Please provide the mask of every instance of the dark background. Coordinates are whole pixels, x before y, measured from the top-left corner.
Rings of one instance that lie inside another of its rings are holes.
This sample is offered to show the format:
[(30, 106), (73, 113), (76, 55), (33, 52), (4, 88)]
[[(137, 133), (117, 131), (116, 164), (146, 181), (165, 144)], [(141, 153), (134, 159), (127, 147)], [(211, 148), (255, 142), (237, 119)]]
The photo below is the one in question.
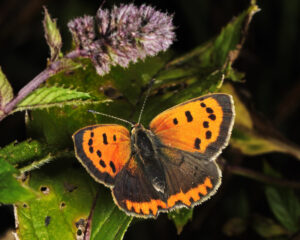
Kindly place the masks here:
[[(250, 97), (250, 105), (269, 119), (280, 132), (288, 139), (299, 145), (300, 141), (300, 117), (299, 113), (300, 93), (300, 0), (274, 0), (270, 1), (257, 1), (261, 10), (254, 17), (250, 27), (247, 40), (239, 58), (234, 66), (239, 70), (246, 73), (246, 82), (236, 86)], [(66, 52), (70, 48), (71, 38), (66, 25), (69, 20), (77, 16), (88, 15), (94, 15), (102, 1), (90, 0), (21, 0), (1, 0), (0, 5), (0, 65), (14, 89), (15, 93), (36, 75), (45, 68), (48, 55), (48, 48), (44, 39), (42, 24), (43, 14), (42, 6), (46, 5), (52, 17), (58, 19), (58, 25), (61, 31), (63, 39), (63, 48)], [(135, 0), (135, 4), (139, 5), (143, 3), (150, 4), (163, 11), (175, 13), (174, 22), (176, 29), (177, 39), (172, 48), (180, 54), (190, 50), (217, 35), (225, 24), (248, 7), (250, 0), (196, 0), (192, 1), (182, 0), (157, 0), (139, 1)], [(231, 180), (232, 187), (227, 191), (225, 197), (212, 206), (210, 210), (205, 210), (202, 206), (197, 208), (195, 212), (194, 221), (186, 226), (179, 239), (226, 239), (221, 230), (229, 215), (220, 206), (226, 202), (230, 205), (230, 193), (246, 187), (254, 188), (259, 185), (234, 176)], [(132, 225), (126, 234), (125, 239), (176, 239), (176, 229), (166, 216), (162, 216), (156, 221), (141, 221)], [(0, 122), (0, 148), (15, 140), (21, 141), (26, 138), (23, 113), (18, 113)], [(285, 173), (289, 177), (289, 169), (299, 168), (299, 162), (288, 156), (277, 154), (269, 154), (263, 157), (276, 164), (276, 161), (287, 161)], [(272, 214), (264, 209), (266, 205), (264, 198), (259, 196), (252, 201), (250, 196), (251, 209), (272, 216)], [(0, 207), (0, 230), (5, 229), (7, 223), (13, 223), (7, 208)], [(249, 229), (243, 239), (259, 238), (254, 232)], [(255, 168), (261, 165), (256, 161), (258, 157), (248, 158), (254, 164), (246, 165)], [(114, 4), (127, 1), (117, 1), (107, 0), (104, 6), (109, 7)], [(203, 208), (205, 212), (205, 218), (201, 216)]]

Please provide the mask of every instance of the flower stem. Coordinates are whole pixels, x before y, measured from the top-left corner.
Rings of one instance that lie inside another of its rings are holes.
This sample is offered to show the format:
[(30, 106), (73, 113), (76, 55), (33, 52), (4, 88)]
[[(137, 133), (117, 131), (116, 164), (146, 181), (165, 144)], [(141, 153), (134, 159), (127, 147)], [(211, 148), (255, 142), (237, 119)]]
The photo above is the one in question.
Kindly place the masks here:
[(86, 52), (82, 50), (77, 49), (73, 51), (72, 51), (65, 56), (65, 57), (61, 59), (51, 63), (47, 68), (40, 73), (26, 85), (22, 88), (16, 96), (5, 106), (3, 110), (4, 114), (0, 117), (0, 121), (2, 120), (11, 113), (18, 104), (19, 103), (37, 88), (49, 78), (54, 75), (64, 70), (68, 67), (64, 63), (63, 65), (64, 59), (74, 59), (80, 57), (86, 57), (87, 53)]

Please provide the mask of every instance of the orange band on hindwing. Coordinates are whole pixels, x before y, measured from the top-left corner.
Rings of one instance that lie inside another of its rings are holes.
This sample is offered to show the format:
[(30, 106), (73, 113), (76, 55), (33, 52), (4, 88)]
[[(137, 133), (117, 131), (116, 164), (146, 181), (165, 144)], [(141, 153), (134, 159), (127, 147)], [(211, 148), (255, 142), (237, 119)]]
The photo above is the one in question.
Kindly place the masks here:
[(166, 202), (159, 199), (154, 199), (150, 201), (144, 202), (133, 202), (129, 200), (125, 200), (126, 204), (127, 211), (133, 212), (137, 214), (147, 215), (151, 215), (156, 216), (160, 209), (166, 209), (164, 210), (170, 209), (179, 204), (188, 206), (189, 207), (196, 202), (201, 203), (201, 198), (209, 193), (208, 189), (212, 189), (213, 187), (212, 183), (209, 177), (206, 177), (205, 181), (201, 184), (185, 193), (182, 192), (182, 191), (169, 197)]

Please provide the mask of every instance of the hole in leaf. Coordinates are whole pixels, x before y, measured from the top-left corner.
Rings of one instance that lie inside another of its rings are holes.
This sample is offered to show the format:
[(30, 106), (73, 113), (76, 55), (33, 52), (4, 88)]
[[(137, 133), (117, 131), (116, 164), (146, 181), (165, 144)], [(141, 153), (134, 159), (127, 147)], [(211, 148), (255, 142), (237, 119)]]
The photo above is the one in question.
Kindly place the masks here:
[(83, 230), (79, 229), (77, 231), (77, 236), (81, 236), (82, 235), (82, 231)]
[(23, 205), (23, 208), (27, 208), (28, 206), (25, 202)]
[(66, 206), (65, 202), (61, 202), (60, 207), (61, 209), (65, 207)]
[(78, 220), (75, 224), (75, 225), (77, 229), (77, 233), (76, 231), (77, 237), (76, 239), (78, 240), (83, 238), (81, 237), (79, 237), (85, 233), (85, 232), (87, 221), (87, 220), (82, 218)]
[(49, 194), (50, 190), (47, 186), (42, 186), (41, 185), (40, 190), (43, 194)]

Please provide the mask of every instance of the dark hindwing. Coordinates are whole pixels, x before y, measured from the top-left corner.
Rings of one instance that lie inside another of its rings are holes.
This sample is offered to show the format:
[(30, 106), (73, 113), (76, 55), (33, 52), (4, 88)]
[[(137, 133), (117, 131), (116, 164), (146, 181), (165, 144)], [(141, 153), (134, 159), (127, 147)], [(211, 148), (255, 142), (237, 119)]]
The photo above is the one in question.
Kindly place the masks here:
[(166, 203), (161, 200), (161, 194), (155, 190), (142, 168), (138, 167), (133, 156), (126, 165), (120, 172), (117, 176), (114, 187), (112, 189), (113, 196), (116, 203), (123, 210), (130, 215), (142, 217), (156, 217), (160, 209), (166, 209), (167, 207)]
[(156, 157), (161, 161), (165, 180), (165, 193), (157, 192), (151, 183), (150, 179), (142, 168), (137, 166), (133, 156), (116, 178), (115, 184), (112, 190), (115, 202), (121, 208), (131, 215), (135, 215), (141, 217), (156, 217), (160, 211), (167, 211), (176, 207), (181, 207), (185, 206), (190, 207), (202, 203), (214, 194), (218, 188), (221, 182), (221, 172), (215, 161), (207, 161), (199, 159), (190, 153), (175, 149), (163, 147)]
[(213, 196), (221, 183), (221, 171), (215, 161), (209, 161), (201, 159), (195, 154), (168, 147), (162, 147), (160, 150), (160, 159), (164, 168), (166, 183), (166, 194), (169, 196), (166, 202), (169, 209), (180, 206), (186, 206), (190, 207), (201, 203)]

